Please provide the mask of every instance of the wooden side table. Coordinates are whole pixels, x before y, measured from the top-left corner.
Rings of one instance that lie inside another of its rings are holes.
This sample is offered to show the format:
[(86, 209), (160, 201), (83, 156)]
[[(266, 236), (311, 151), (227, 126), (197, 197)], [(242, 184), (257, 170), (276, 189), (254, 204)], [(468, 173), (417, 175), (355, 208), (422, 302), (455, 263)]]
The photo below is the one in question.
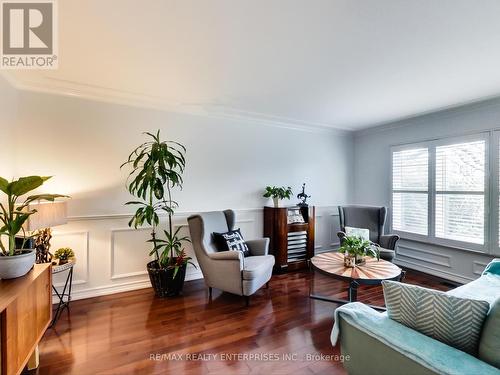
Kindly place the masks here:
[[(348, 267), (344, 266), (344, 255), (337, 252), (328, 252), (314, 256), (310, 262), (312, 269), (339, 280), (347, 281), (349, 283), (348, 292), (348, 300), (333, 298), (317, 295), (313, 293), (313, 279), (311, 279), (310, 292), (310, 298), (334, 303), (343, 304), (357, 301), (357, 290), (359, 285), (381, 285), (382, 280), (393, 280), (402, 281), (406, 272), (390, 262), (381, 259), (377, 261), (375, 258), (367, 257), (365, 263), (354, 267)], [(385, 308), (378, 306), (369, 306), (375, 309), (385, 311)]]
[[(270, 238), (270, 244), (269, 248), (270, 254), (274, 255), (275, 261), (274, 272), (279, 273), (296, 270), (303, 268), (307, 268), (308, 261), (314, 256), (315, 230), (315, 206), (301, 207), (293, 206), (291, 207), (264, 207), (264, 237)], [(304, 223), (293, 223), (288, 220), (289, 215), (293, 216), (297, 211), (301, 213)]]
[(68, 308), (71, 300), (71, 296), (73, 276), (73, 268), (76, 263), (76, 259), (70, 259), (67, 263), (60, 265), (54, 265), (52, 268), (52, 274), (55, 274), (63, 272), (68, 271), (64, 287), (61, 294), (52, 284), (53, 290), (59, 299), (58, 305), (55, 313), (51, 322), (50, 327), (54, 326), (64, 309)]

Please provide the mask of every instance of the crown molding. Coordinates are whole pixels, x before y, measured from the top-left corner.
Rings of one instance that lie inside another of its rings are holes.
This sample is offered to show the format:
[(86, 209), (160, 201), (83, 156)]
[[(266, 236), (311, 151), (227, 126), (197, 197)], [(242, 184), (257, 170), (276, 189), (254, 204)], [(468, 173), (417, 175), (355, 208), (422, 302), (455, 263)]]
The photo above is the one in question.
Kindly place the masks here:
[(426, 122), (455, 117), (469, 113), (483, 110), (490, 107), (500, 106), (500, 95), (494, 95), (460, 103), (454, 105), (446, 106), (430, 111), (423, 112), (413, 115), (400, 118), (392, 121), (379, 123), (367, 128), (359, 130), (353, 132), (354, 137), (366, 136), (378, 133), (421, 124)]
[(1, 72), (2, 76), (16, 89), (20, 91), (36, 92), (108, 103), (156, 110), (211, 118), (250, 122), (261, 125), (300, 131), (319, 133), (331, 133), (341, 136), (350, 136), (353, 132), (353, 128), (344, 128), (332, 126), (323, 123), (311, 122), (263, 113), (247, 111), (217, 104), (188, 104), (160, 97), (110, 88), (102, 86), (85, 84), (73, 81), (58, 79), (42, 76), (38, 79), (21, 79), (7, 72)]
[(258, 112), (248, 111), (218, 104), (206, 103), (188, 104), (165, 98), (145, 94), (110, 88), (102, 86), (85, 84), (73, 81), (41, 76), (37, 79), (21, 79), (10, 72), (4, 71), (0, 73), (12, 87), (19, 91), (35, 92), (127, 106), (216, 119), (226, 119), (241, 122), (249, 122), (260, 125), (313, 133), (329, 133), (339, 136), (350, 136), (359, 137), (419, 124), (431, 120), (437, 120), (461, 115), (465, 113), (482, 110), (491, 106), (500, 106), (500, 96), (496, 95), (459, 103), (430, 110), (388, 121), (384, 121), (372, 124), (365, 128), (357, 130), (351, 127), (334, 126), (324, 123), (306, 121)]

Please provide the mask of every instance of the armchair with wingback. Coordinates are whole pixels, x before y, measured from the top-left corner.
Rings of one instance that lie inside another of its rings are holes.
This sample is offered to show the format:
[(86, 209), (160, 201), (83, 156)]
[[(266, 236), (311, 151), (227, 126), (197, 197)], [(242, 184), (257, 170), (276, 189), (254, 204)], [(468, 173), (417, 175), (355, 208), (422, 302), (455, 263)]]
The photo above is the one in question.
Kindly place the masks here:
[(387, 207), (365, 206), (359, 206), (352, 205), (348, 206), (339, 206), (339, 218), (341, 231), (337, 233), (342, 243), (345, 236), (345, 226), (351, 227), (369, 229), (369, 240), (380, 245), (380, 258), (391, 262), (395, 255), (395, 248), (400, 236), (393, 234), (384, 234), (384, 229), (387, 213)]
[(244, 257), (240, 251), (217, 251), (212, 234), (216, 232), (223, 233), (234, 229), (235, 221), (235, 213), (231, 210), (201, 213), (189, 217), (188, 221), (193, 247), (211, 297), (213, 287), (218, 289), (245, 297), (247, 306), (249, 302), (249, 297), (270, 280), (275, 260), (273, 255), (268, 255), (269, 239), (265, 238), (246, 241), (250, 251), (250, 256)]

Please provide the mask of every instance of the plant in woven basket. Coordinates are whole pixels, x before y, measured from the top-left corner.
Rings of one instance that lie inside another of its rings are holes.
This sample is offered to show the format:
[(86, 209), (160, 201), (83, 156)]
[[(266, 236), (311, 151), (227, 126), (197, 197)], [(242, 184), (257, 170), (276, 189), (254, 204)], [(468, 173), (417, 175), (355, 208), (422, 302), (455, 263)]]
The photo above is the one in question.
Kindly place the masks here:
[(59, 248), (54, 254), (54, 258), (59, 260), (59, 264), (62, 264), (67, 263), (70, 258), (74, 258), (76, 256), (71, 248)]
[[(138, 206), (128, 225), (137, 228), (147, 224), (152, 226), (151, 239), (147, 241), (153, 245), (150, 254), (155, 256), (155, 268), (171, 270), (171, 278), (175, 279), (181, 269), (185, 267), (188, 263), (193, 264), (190, 257), (185, 256), (184, 244), (190, 242), (189, 237), (180, 235), (180, 228), (174, 231), (172, 218), (178, 205), (172, 198), (172, 191), (176, 188), (182, 189), (183, 180), (182, 175), (184, 171), (186, 161), (185, 157), (186, 149), (182, 144), (174, 141), (165, 141), (160, 139), (160, 130), (156, 134), (144, 133), (151, 139), (142, 144), (132, 151), (127, 160), (121, 167), (128, 166), (132, 168), (128, 180), (128, 191), (140, 200), (130, 201), (125, 204)], [(161, 231), (164, 238), (157, 236), (160, 229), (160, 213), (165, 213), (167, 217), (167, 227)]]

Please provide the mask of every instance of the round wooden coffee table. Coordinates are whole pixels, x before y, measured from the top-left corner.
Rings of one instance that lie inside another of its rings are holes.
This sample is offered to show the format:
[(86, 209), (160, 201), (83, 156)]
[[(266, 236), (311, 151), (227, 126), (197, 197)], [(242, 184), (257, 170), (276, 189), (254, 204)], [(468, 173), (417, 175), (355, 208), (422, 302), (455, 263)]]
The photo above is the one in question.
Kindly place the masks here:
[[(342, 304), (357, 301), (357, 290), (359, 285), (381, 285), (382, 280), (393, 280), (402, 281), (404, 277), (405, 272), (397, 266), (390, 262), (380, 259), (378, 262), (376, 258), (366, 257), (366, 262), (355, 267), (344, 267), (344, 254), (336, 252), (328, 252), (314, 256), (310, 261), (312, 269), (331, 277), (349, 282), (348, 295), (348, 300), (331, 298), (314, 294), (312, 290), (312, 278), (310, 289), (310, 298), (315, 299)], [(370, 306), (379, 310), (384, 310), (384, 307), (374, 306)]]

